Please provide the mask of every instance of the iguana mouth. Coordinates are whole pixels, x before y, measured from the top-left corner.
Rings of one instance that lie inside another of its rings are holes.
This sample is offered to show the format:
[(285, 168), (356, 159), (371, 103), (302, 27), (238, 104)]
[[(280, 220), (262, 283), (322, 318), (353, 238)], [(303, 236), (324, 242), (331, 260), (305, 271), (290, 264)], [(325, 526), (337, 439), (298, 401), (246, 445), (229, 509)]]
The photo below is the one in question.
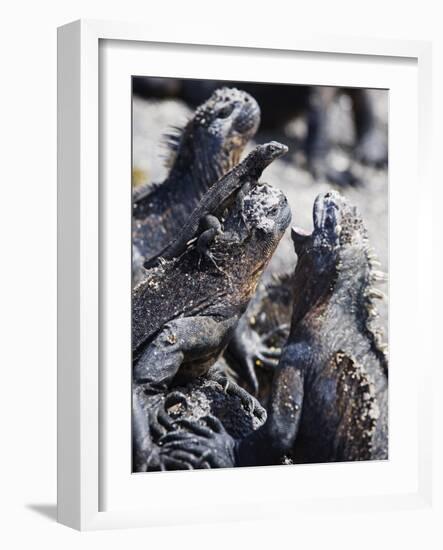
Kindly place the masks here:
[(340, 236), (342, 228), (341, 223), (342, 214), (340, 208), (343, 203), (340, 194), (333, 192), (328, 192), (317, 196), (314, 202), (313, 213), (313, 220), (314, 228), (311, 234), (302, 229), (294, 226), (291, 234), (295, 250), (298, 255), (308, 253), (312, 250), (319, 249), (333, 249), (340, 245)]
[(314, 202), (313, 215), (314, 231), (310, 234), (294, 226), (292, 230), (292, 237), (297, 254), (305, 253), (313, 249), (327, 248), (332, 250), (349, 244), (363, 241), (367, 239), (367, 234), (361, 217), (355, 207), (350, 205), (348, 201), (336, 191), (330, 191), (326, 193), (318, 195)]
[(341, 229), (341, 211), (340, 207), (343, 202), (339, 194), (332, 192), (328, 192), (317, 197), (314, 204), (313, 214), (314, 228), (313, 236), (315, 244), (328, 244), (331, 246), (335, 246), (339, 244), (339, 240)]
[(347, 199), (337, 192), (329, 192), (317, 197), (314, 209), (316, 213), (314, 216), (314, 224), (317, 217), (322, 220), (321, 228), (324, 233), (333, 231), (334, 235), (339, 237), (339, 244), (343, 245), (367, 239), (367, 232), (361, 216), (356, 207), (350, 204)]

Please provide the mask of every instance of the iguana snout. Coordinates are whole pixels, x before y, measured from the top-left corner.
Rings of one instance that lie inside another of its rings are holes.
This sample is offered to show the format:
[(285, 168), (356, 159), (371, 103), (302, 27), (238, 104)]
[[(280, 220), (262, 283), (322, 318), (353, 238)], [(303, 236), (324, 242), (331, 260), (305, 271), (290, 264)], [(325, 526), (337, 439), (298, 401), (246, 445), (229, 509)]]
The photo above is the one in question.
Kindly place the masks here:
[(195, 116), (195, 128), (201, 127), (212, 136), (219, 136), (224, 139), (229, 138), (240, 140), (245, 144), (257, 131), (260, 121), (260, 109), (258, 104), (252, 96), (245, 92), (234, 88), (220, 88), (214, 92), (208, 100), (197, 109)]
[(267, 234), (275, 234), (280, 238), (288, 226), (291, 220), (291, 211), (286, 196), (278, 189), (266, 184), (260, 184), (252, 189), (249, 194), (245, 196), (244, 201), (243, 215), (246, 223), (249, 227), (260, 230)]
[(360, 244), (367, 239), (367, 234), (362, 219), (355, 206), (352, 206), (347, 199), (337, 192), (332, 191), (318, 195), (314, 203), (313, 212), (314, 231), (310, 234), (299, 228), (293, 226), (291, 234), (296, 253), (300, 255), (307, 251), (336, 250), (341, 247), (351, 244)]

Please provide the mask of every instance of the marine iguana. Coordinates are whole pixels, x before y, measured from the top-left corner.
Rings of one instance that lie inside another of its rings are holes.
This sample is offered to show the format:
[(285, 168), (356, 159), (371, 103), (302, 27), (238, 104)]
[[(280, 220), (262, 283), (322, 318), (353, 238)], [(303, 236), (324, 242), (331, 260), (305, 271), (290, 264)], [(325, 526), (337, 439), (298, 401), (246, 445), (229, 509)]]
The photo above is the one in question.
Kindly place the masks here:
[[(191, 427), (191, 436), (197, 430), (203, 431), (209, 427), (216, 432), (225, 430), (229, 435), (237, 439), (242, 439), (264, 424), (266, 417), (266, 410), (256, 401), (246, 400), (244, 394), (231, 384), (227, 385), (222, 378), (217, 379), (213, 375), (200, 377), (185, 385), (174, 387), (163, 394), (145, 395), (142, 385), (134, 388), (133, 405), (133, 471), (138, 472), (186, 469), (207, 468), (217, 466), (213, 459), (211, 451), (204, 453), (193, 460), (188, 454), (181, 455), (169, 446), (163, 447), (164, 437), (176, 429), (178, 425), (185, 431), (188, 423)], [(227, 447), (223, 466), (233, 466), (233, 456)], [(156, 413), (155, 423), (152, 418), (148, 411)]]
[(218, 219), (213, 215), (215, 211), (220, 210), (221, 205), (226, 206), (233, 197), (237, 197), (240, 189), (242, 196), (249, 191), (251, 185), (255, 185), (266, 167), (272, 162), (286, 153), (289, 149), (284, 145), (274, 141), (264, 145), (258, 145), (246, 158), (212, 186), (205, 194), (185, 224), (181, 229), (179, 235), (156, 255), (147, 260), (144, 264), (145, 268), (153, 267), (158, 264), (159, 259), (169, 260), (179, 256), (186, 248), (188, 244), (195, 236), (202, 223), (207, 226), (199, 238), (200, 248), (204, 251), (207, 246), (207, 242), (215, 237), (221, 230), (221, 225)]
[[(242, 439), (264, 424), (266, 417), (266, 410), (256, 401), (252, 403), (245, 400), (245, 396), (233, 391), (231, 385), (222, 384), (223, 380), (218, 381), (212, 376), (202, 376), (182, 386), (176, 386), (162, 395), (148, 396), (142, 392), (139, 403), (134, 406), (141, 407), (140, 414), (141, 425), (134, 430), (134, 434), (145, 434), (145, 441), (140, 445), (134, 445), (134, 471), (143, 471), (189, 469), (214, 467), (214, 463), (210, 452), (189, 461), (189, 455), (172, 452), (171, 446), (163, 447), (164, 435), (179, 426), (186, 431), (186, 423), (191, 422), (191, 434), (197, 429), (210, 428), (217, 431), (224, 429), (228, 434), (236, 439)], [(156, 425), (146, 421), (146, 415), (143, 410), (159, 409), (162, 413), (157, 417), (161, 428), (156, 430)], [(223, 372), (228, 368), (221, 357), (217, 362)], [(225, 466), (231, 466), (232, 456), (228, 454), (225, 460)], [(136, 422), (137, 412), (135, 408), (134, 422)], [(144, 453), (137, 453), (139, 447)]]
[(311, 236), (293, 228), (292, 235), (295, 249), (299, 258), (294, 275), (294, 300), (290, 333), (274, 377), (267, 420), (264, 426), (239, 443), (222, 431), (207, 431), (203, 438), (197, 431), (194, 439), (179, 431), (167, 434), (163, 444), (173, 452), (187, 452), (194, 457), (208, 447), (215, 456), (223, 453), (234, 454), (236, 466), (281, 464), (286, 456), (298, 463), (380, 459), (388, 458), (388, 362), (385, 348), (375, 326), (377, 312), (374, 300), (381, 298), (381, 292), (373, 286), (381, 277), (361, 218), (355, 208), (336, 192), (329, 192), (317, 197), (314, 206), (314, 229)]
[(237, 163), (246, 144), (255, 133), (260, 121), (260, 110), (258, 104), (248, 93), (235, 89), (224, 88), (215, 91), (210, 98), (197, 109), (194, 115), (182, 131), (168, 136), (171, 155), (171, 167), (168, 177), (164, 182), (133, 191), (133, 222), (132, 235), (134, 250), (133, 262), (135, 271), (145, 258), (149, 257), (161, 250), (170, 240), (176, 236), (206, 191), (222, 176)]
[[(227, 385), (227, 378), (209, 371), (225, 348), (240, 316), (246, 308), (261, 275), (290, 221), (291, 215), (286, 198), (282, 192), (265, 184), (256, 185), (239, 201), (235, 201), (230, 205), (224, 224), (224, 232), (215, 236), (214, 240), (208, 244), (209, 250), (217, 259), (218, 268), (211, 262), (199, 263), (200, 253), (195, 245), (190, 247), (178, 258), (163, 262), (157, 267), (146, 271), (145, 277), (132, 291), (133, 402), (135, 407), (141, 407), (147, 418), (141, 422), (134, 422), (135, 462), (141, 464), (150, 448), (145, 452), (147, 427), (156, 422), (157, 411), (147, 411), (143, 404), (143, 397), (163, 393), (174, 385), (184, 384), (202, 375), (209, 375)], [(228, 388), (253, 405), (254, 401), (248, 393), (230, 382)], [(134, 418), (140, 418), (139, 412), (135, 409)]]
[(374, 288), (374, 282), (380, 279), (362, 220), (356, 210), (339, 193), (329, 192), (317, 197), (314, 206), (314, 231), (310, 236), (293, 229), (292, 235), (296, 252), (299, 258), (294, 275), (294, 301), (290, 333), (274, 377), (268, 420), (261, 434), (256, 433), (239, 450), (239, 463), (274, 463), (288, 452), (296, 462), (313, 462), (378, 459), (387, 458), (387, 418), (388, 360), (374, 324), (376, 309), (374, 300), (381, 297), (380, 291)]

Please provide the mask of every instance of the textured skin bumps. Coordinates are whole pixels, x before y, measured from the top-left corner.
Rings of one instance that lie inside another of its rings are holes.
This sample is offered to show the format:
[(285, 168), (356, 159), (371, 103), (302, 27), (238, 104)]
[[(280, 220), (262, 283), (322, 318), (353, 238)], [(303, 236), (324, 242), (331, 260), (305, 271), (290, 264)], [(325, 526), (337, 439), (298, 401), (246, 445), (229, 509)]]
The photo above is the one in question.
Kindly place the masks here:
[[(369, 246), (365, 227), (356, 209), (337, 193), (330, 192), (317, 197), (314, 207), (314, 230), (312, 235), (292, 234), (299, 259), (294, 274), (294, 303), (290, 333), (274, 379), (267, 428), (268, 438), (277, 438), (273, 448), (286, 452), (295, 462), (317, 462), (387, 458), (387, 359), (373, 336), (373, 321), (376, 310), (374, 299), (373, 251)], [(283, 410), (286, 402), (297, 404), (300, 408), (294, 419), (292, 412)], [(294, 380), (288, 379), (288, 370), (296, 373)], [(281, 387), (287, 392), (282, 395)]]
[(145, 260), (158, 252), (179, 234), (181, 226), (186, 222), (206, 191), (222, 176), (237, 164), (245, 146), (257, 130), (260, 119), (260, 111), (258, 105), (252, 97), (244, 92), (234, 89), (222, 88), (215, 91), (209, 99), (199, 107), (184, 129), (168, 136), (170, 152), (169, 163), (171, 167), (166, 181), (133, 192), (133, 226), (132, 231), (134, 280), (138, 281), (140, 277), (139, 269)]
[[(317, 197), (314, 206), (314, 232), (310, 235), (293, 229), (293, 239), (298, 261), (292, 281), (294, 289), (291, 327), (273, 378), (267, 420), (263, 426), (240, 441), (233, 442), (237, 466), (265, 465), (299, 462), (299, 463), (383, 459), (388, 457), (388, 398), (387, 359), (379, 338), (374, 338), (376, 308), (374, 300), (379, 298), (380, 293), (372, 284), (381, 278), (375, 269), (376, 261), (368, 240), (364, 225), (356, 209), (337, 193), (330, 192)], [(221, 453), (228, 447), (229, 433), (214, 432), (210, 447)]]
[[(162, 394), (175, 385), (188, 383), (200, 376), (207, 375), (225, 348), (240, 317), (245, 310), (263, 272), (291, 219), (290, 210), (285, 197), (281, 192), (263, 183), (254, 187), (242, 199), (232, 204), (225, 220), (223, 233), (216, 236), (209, 246), (210, 251), (217, 259), (217, 266), (201, 258), (196, 243), (192, 244), (179, 258), (163, 263), (158, 267), (147, 271), (145, 278), (133, 289), (133, 401), (138, 408), (134, 417), (139, 418), (146, 416), (145, 421), (136, 423), (134, 429), (142, 433), (135, 434), (134, 463), (141, 470), (152, 452), (152, 444), (146, 452), (137, 443), (146, 446), (147, 436), (142, 431), (154, 421), (152, 407), (144, 403), (143, 392), (148, 397)], [(253, 399), (240, 389), (236, 392), (248, 400)]]

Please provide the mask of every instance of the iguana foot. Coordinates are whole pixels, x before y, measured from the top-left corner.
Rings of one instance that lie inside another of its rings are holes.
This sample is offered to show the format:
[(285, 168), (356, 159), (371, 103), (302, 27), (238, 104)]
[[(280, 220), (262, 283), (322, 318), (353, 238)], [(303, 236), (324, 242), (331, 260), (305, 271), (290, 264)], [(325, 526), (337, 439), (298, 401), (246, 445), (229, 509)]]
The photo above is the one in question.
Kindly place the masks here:
[(223, 388), (225, 393), (231, 396), (236, 397), (240, 400), (242, 406), (248, 413), (253, 414), (261, 421), (266, 420), (266, 411), (254, 397), (232, 380), (228, 378), (225, 374), (219, 371), (209, 371), (207, 377), (220, 384)]
[(218, 256), (212, 252), (211, 253), (210, 246), (216, 236), (223, 233), (223, 229), (221, 223), (217, 217), (212, 215), (207, 215), (202, 221), (201, 226), (203, 226), (204, 230), (197, 239), (197, 250), (200, 256), (198, 262), (198, 267), (200, 270), (201, 259), (204, 258), (212, 264), (221, 274), (231, 280), (231, 275), (224, 270), (218, 265), (218, 261), (224, 260), (222, 256)]
[(235, 466), (234, 450), (235, 441), (226, 431), (220, 420), (210, 415), (202, 418), (198, 421), (182, 420), (177, 423), (179, 429), (162, 437), (159, 443), (165, 456), (170, 463), (176, 462), (194, 469), (207, 468), (222, 468)]
[(273, 346), (269, 342), (269, 340), (279, 334), (287, 335), (289, 331), (289, 324), (282, 324), (265, 334), (261, 336), (257, 334), (258, 339), (250, 343), (249, 353), (252, 357), (255, 365), (267, 367), (274, 370), (278, 364), (278, 361), (281, 355), (281, 348)]
[(154, 441), (161, 437), (166, 433), (174, 429), (174, 421), (168, 414), (165, 409), (165, 404), (162, 402), (155, 406), (151, 406), (147, 412), (150, 431)]
[(277, 366), (281, 353), (281, 348), (272, 346), (269, 341), (279, 332), (286, 336), (290, 325), (284, 324), (280, 325), (268, 333), (261, 335), (246, 323), (244, 330), (236, 331), (229, 344), (228, 355), (233, 359), (239, 370), (239, 374), (249, 386), (253, 394), (257, 395), (259, 388), (255, 367), (264, 367), (274, 371)]

